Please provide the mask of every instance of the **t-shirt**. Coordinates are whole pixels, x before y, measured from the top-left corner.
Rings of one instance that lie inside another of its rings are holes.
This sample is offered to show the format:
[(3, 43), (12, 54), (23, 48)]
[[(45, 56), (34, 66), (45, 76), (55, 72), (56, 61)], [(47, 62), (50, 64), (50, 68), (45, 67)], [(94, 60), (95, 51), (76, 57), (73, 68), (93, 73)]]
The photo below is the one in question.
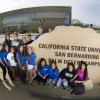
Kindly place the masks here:
[[(0, 58), (3, 62), (3, 53), (4, 52), (0, 51)], [(0, 61), (0, 63), (1, 63), (1, 62)]]
[(49, 78), (53, 79), (57, 79), (59, 75), (59, 69), (54, 69), (56, 70), (52, 69), (51, 65), (50, 67), (49, 72)]
[(25, 65), (26, 63), (26, 56), (21, 56), (17, 51), (16, 56), (16, 58), (19, 60), (21, 65)]
[(3, 54), (3, 59), (7, 59), (7, 54), (8, 56), (9, 51), (4, 51)]
[(3, 53), (4, 52), (0, 51), (0, 59), (4, 58), (3, 57)]
[(16, 47), (20, 45), (22, 41), (18, 39), (14, 40), (12, 40), (12, 42), (11, 46), (16, 46)]
[(60, 75), (61, 79), (65, 79), (69, 81), (76, 75), (76, 71), (73, 71), (71, 72), (66, 68), (64, 69), (60, 72)]
[(30, 55), (29, 53), (28, 59), (28, 63), (29, 65), (33, 65), (34, 66), (35, 65), (36, 55), (33, 51)]
[(49, 74), (49, 72), (50, 66), (48, 65), (44, 65), (46, 66), (39, 66), (41, 67), (37, 69), (38, 73), (39, 71), (41, 75), (44, 76)]
[(77, 76), (78, 80), (83, 81), (84, 79), (84, 71), (82, 71), (79, 69), (77, 69)]
[(22, 41), (19, 39), (14, 39), (16, 40), (12, 40), (11, 46), (15, 47), (15, 50), (18, 51), (18, 48), (21, 44), (22, 46)]
[(18, 64), (15, 62), (14, 55), (15, 54), (9, 53), (8, 53), (7, 58), (10, 62), (11, 66), (16, 66)]

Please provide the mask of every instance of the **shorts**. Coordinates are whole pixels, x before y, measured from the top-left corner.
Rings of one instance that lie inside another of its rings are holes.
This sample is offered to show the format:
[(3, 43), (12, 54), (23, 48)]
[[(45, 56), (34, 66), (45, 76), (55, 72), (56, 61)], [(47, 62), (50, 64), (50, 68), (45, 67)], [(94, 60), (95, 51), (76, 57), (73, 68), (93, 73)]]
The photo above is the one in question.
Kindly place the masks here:
[(33, 65), (28, 65), (27, 68), (29, 70), (33, 69)]

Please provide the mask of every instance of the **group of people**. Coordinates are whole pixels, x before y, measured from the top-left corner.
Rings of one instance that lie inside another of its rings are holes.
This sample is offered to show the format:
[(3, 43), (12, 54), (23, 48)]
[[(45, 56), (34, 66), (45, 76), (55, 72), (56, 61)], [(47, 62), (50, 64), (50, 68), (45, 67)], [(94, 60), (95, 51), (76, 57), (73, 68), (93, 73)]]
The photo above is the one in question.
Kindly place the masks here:
[[(16, 80), (15, 79), (15, 77), (19, 77), (16, 75), (21, 75), (17, 72), (20, 71), (22, 71), (19, 73), (23, 74), (27, 74), (25, 73), (26, 69), (26, 63), (27, 61), (28, 66), (31, 62), (34, 66), (35, 62), (35, 58), (36, 56), (31, 47), (30, 47), (27, 49), (28, 44), (31, 44), (33, 41), (30, 33), (29, 35), (28, 33), (27, 38), (26, 37), (22, 37), (22, 39), (19, 39), (18, 34), (19, 33), (15, 32), (13, 34), (13, 40), (10, 40), (10, 35), (8, 34), (5, 35), (5, 40), (4, 42), (0, 44), (0, 67), (2, 68), (3, 72), (3, 79), (6, 80), (7, 80), (6, 77), (7, 69), (8, 71), (8, 73), (12, 81)], [(32, 60), (33, 58), (34, 60), (34, 61)]]
[(37, 84), (41, 84), (41, 83), (45, 86), (47, 83), (49, 87), (53, 86), (54, 88), (61, 87), (65, 90), (66, 89), (70, 90), (71, 94), (72, 93), (75, 91), (74, 88), (76, 85), (77, 84), (82, 84), (86, 81), (89, 80), (88, 75), (87, 66), (86, 62), (82, 61), (80, 61), (77, 69), (75, 69), (75, 65), (72, 63), (68, 63), (66, 67), (67, 68), (62, 69), (62, 71), (59, 71), (59, 67), (58, 69), (57, 64), (54, 60), (50, 60), (48, 65), (47, 62), (45, 58), (41, 58), (38, 62), (37, 64), (36, 61), (36, 55), (34, 51), (34, 48), (30, 46), (27, 46), (33, 42), (31, 35), (32, 34), (28, 34), (27, 37), (22, 37), (22, 39), (19, 39), (18, 37), (18, 33), (14, 32), (13, 35), (13, 40), (10, 40), (10, 35), (8, 34), (5, 35), (5, 40), (2, 45), (1, 43), (0, 46), (0, 66), (3, 72), (3, 78), (5, 82), (7, 80), (6, 76), (7, 70), (9, 75), (9, 76), (12, 81), (15, 81), (19, 79), (25, 84), (31, 84), (33, 80), (34, 81), (37, 81)]

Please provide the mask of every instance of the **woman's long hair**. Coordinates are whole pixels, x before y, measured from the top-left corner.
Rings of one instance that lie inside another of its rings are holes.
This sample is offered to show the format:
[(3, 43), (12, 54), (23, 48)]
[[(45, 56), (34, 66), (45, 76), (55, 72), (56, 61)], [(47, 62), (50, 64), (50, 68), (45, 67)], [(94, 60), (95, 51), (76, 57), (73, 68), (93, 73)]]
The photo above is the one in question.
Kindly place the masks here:
[(75, 72), (75, 65), (72, 63), (68, 63), (67, 65), (67, 69), (69, 72), (69, 66), (71, 65), (73, 69), (72, 73), (73, 72)]
[(7, 45), (3, 45), (2, 51), (5, 52), (6, 52), (6, 46), (8, 46), (8, 52), (9, 50), (9, 46)]
[(52, 64), (55, 64), (56, 68), (55, 66), (55, 69), (52, 70), (54, 71), (58, 70), (56, 61), (52, 60), (49, 62), (49, 63), (52, 68)]
[[(16, 52), (14, 52), (14, 59), (16, 63), (18, 62), (16, 56)], [(12, 47), (15, 51), (15, 49), (13, 45), (10, 49), (10, 53), (11, 51)]]
[(39, 59), (37, 67), (40, 71), (41, 69), (41, 62), (44, 61), (46, 66), (47, 63), (45, 58), (40, 58), (40, 61)]
[(30, 45), (27, 49), (26, 55), (29, 56), (30, 54), (29, 55), (28, 49), (31, 49), (32, 53), (33, 51), (33, 47), (31, 46)]
[[(20, 54), (21, 57), (25, 56), (25, 51), (23, 49), (21, 53), (20, 48), (22, 45), (18, 48), (18, 52)], [(24, 49), (24, 48), (23, 48)]]
[(85, 65), (84, 74), (84, 79), (86, 80), (88, 76), (87, 65), (87, 63), (83, 61), (80, 61), (78, 66), (78, 70), (79, 68), (81, 71), (83, 63)]

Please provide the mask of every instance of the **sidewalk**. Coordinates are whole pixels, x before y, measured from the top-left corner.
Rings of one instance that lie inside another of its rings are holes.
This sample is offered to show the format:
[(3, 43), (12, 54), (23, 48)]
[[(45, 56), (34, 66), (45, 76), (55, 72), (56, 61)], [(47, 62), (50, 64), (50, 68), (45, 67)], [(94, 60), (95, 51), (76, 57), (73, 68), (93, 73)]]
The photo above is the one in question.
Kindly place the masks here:
[(90, 98), (94, 99), (92, 98), (96, 99), (94, 98), (100, 98), (100, 88), (96, 83), (94, 89), (92, 90), (86, 90), (85, 94), (83, 95), (71, 95), (70, 92), (69, 94), (67, 90), (62, 90), (62, 88), (54, 88), (52, 87), (50, 88), (46, 85), (47, 86), (37, 85), (36, 82), (34, 82), (30, 85), (23, 85), (22, 83), (20, 84), (16, 84), (14, 88), (11, 84), (7, 84), (11, 87), (11, 90), (8, 90), (4, 85), (0, 79), (0, 100), (55, 100), (55, 99), (59, 100), (57, 99), (61, 100), (66, 99), (64, 100), (68, 99), (71, 100), (69, 99), (73, 100), (72, 99), (76, 100), (77, 99), (82, 99), (80, 98), (85, 99)]
[(90, 98), (99, 97), (100, 95), (100, 86), (97, 84), (95, 84), (93, 89), (91, 90), (86, 90), (84, 94), (82, 95), (78, 95), (70, 94), (67, 89), (65, 90), (64, 90), (61, 88), (57, 88), (51, 87), (50, 89), (47, 85), (45, 86), (41, 85), (37, 85), (34, 81), (31, 85), (26, 87), (26, 89), (27, 87), (29, 91), (34, 94), (34, 93), (38, 93), (43, 94), (49, 96), (58, 97), (69, 98), (76, 97), (76, 98), (80, 97), (78, 98), (83, 97), (81, 98), (92, 97)]
[(100, 98), (100, 84), (94, 84), (94, 88), (91, 90), (87, 90), (86, 89), (85, 94), (81, 95), (72, 95), (66, 90), (61, 89), (63, 88), (52, 88), (54, 87), (49, 88), (46, 84), (46, 86), (41, 85), (43, 84), (39, 85), (38, 85), (36, 81), (32, 81), (34, 82), (30, 85), (23, 85), (22, 83), (18, 84), (15, 84), (15, 88), (14, 86), (9, 79), (8, 75), (7, 74), (7, 78), (9, 81), (5, 83), (2, 79), (2, 72), (0, 68), (0, 100), (35, 100), (33, 99), (38, 100), (51, 100), (51, 98), (55, 100), (55, 98), (57, 98), (61, 100), (64, 99), (70, 99), (85, 98), (98, 98), (96, 97)]

